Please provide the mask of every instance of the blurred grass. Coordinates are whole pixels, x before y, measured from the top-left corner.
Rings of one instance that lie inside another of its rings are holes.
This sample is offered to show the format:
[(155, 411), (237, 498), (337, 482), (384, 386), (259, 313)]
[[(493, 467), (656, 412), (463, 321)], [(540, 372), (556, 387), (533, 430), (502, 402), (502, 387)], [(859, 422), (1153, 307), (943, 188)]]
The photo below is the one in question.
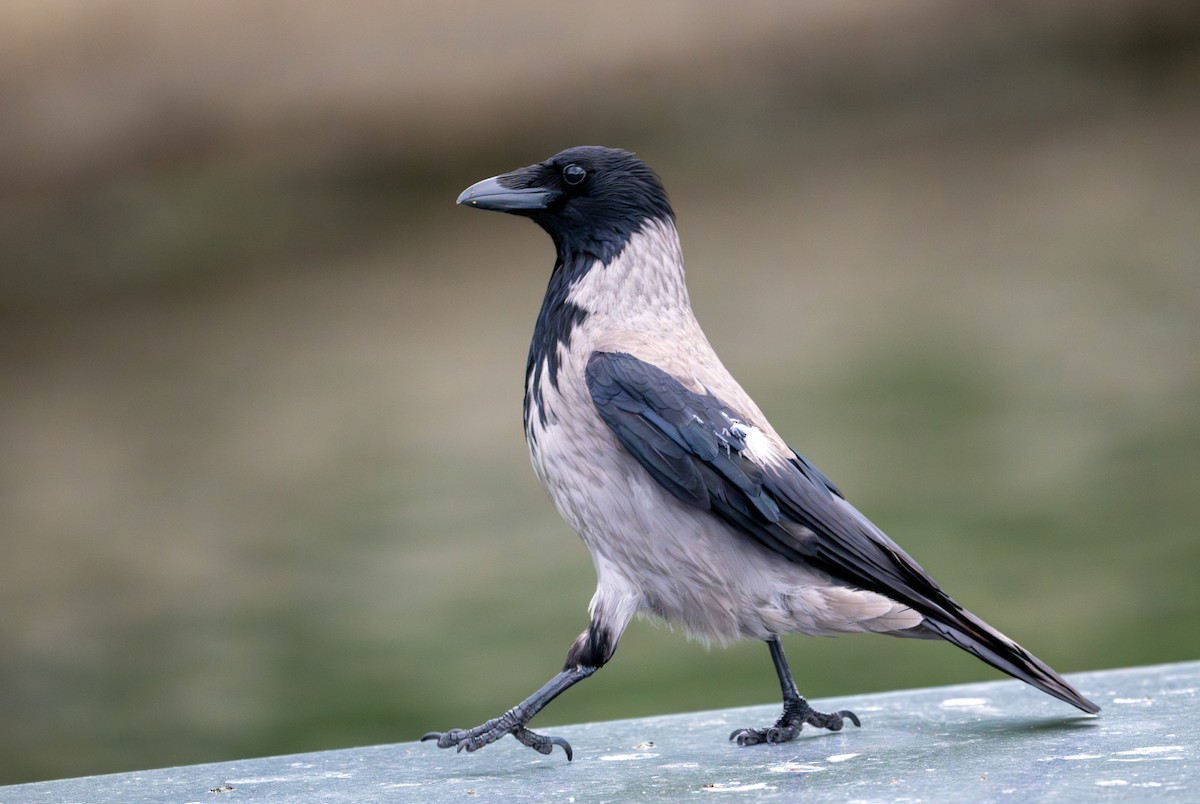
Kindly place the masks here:
[[(281, 38), (243, 57), (258, 70), (288, 71), (295, 63), (270, 55), (297, 39), (310, 47), (315, 113), (291, 76), (256, 79), (262, 107), (238, 96), (239, 59), (129, 87), (132, 98), (175, 97), (166, 127), (135, 102), (98, 112), (61, 137), (21, 140), (0, 162), (0, 783), (414, 738), (428, 729), (469, 726), (508, 708), (560, 666), (595, 583), (586, 551), (561, 523), (530, 472), (520, 429), (521, 374), (529, 332), (554, 255), (535, 227), (452, 208), (469, 182), (583, 141), (632, 146), (664, 174), (680, 219), (696, 311), (729, 366), (791, 441), (958, 598), (1063, 671), (1196, 658), (1200, 546), (1200, 126), (1197, 18), (1172, 3), (1028, 5), (1020, 15), (968, 14), (957, 4), (749, 6), (723, 40), (717, 6), (702, 21), (675, 6), (606, 52), (591, 36), (576, 64), (556, 38), (542, 68), (530, 51), (546, 29), (576, 31), (546, 7), (439, 12), (364, 6), (336, 23), (315, 5), (274, 30), (269, 19), (243, 22)], [(539, 717), (540, 724), (774, 701), (778, 686), (758, 644), (711, 652), (641, 622), (632, 627), (612, 664)], [(994, 677), (989, 669), (948, 646), (883, 639), (787, 640), (802, 690), (811, 697)], [(200, 44), (224, 41), (216, 12), (176, 11), (139, 28), (42, 28), (41, 47), (7, 48), (0, 100), (13, 100), (14, 74), (56, 96), (129, 73), (70, 72), (53, 45), (120, 41), (147, 66), (197, 13)], [(396, 56), (404, 19), (455, 27), (460, 40)], [(483, 57), (472, 47), (502, 26), (507, 48), (486, 51), (495, 74), (437, 70)], [(176, 54), (184, 66), (215, 61), (201, 45)], [(241, 129), (220, 101), (257, 111)]]

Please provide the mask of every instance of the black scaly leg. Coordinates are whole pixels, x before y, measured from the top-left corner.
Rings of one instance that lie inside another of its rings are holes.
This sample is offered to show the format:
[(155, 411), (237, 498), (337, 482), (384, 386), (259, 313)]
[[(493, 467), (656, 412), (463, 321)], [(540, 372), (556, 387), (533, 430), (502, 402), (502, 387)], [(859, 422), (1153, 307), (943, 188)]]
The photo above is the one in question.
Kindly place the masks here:
[(780, 683), (783, 696), (783, 713), (774, 726), (760, 729), (748, 728), (735, 730), (729, 738), (744, 746), (766, 743), (770, 744), (787, 742), (797, 737), (805, 724), (834, 731), (842, 730), (845, 719), (849, 719), (856, 727), (861, 726), (859, 719), (853, 712), (846, 710), (828, 714), (815, 711), (799, 693), (793, 678), (778, 637), (773, 637), (767, 641)]
[(573, 757), (573, 749), (564, 738), (540, 735), (526, 728), (526, 724), (542, 709), (559, 695), (575, 684), (593, 674), (610, 659), (616, 648), (617, 637), (600, 623), (593, 621), (571, 646), (563, 670), (525, 700), (502, 715), (471, 729), (455, 729), (445, 732), (430, 732), (421, 737), (421, 742), (435, 740), (439, 748), (456, 747), (458, 751), (473, 752), (511, 733), (518, 741), (542, 754), (550, 754), (556, 744), (562, 748), (569, 762)]
[(436, 740), (439, 748), (456, 747), (458, 751), (472, 752), (489, 744), (507, 734), (511, 734), (522, 743), (543, 754), (551, 754), (554, 744), (562, 747), (569, 762), (573, 757), (573, 750), (564, 738), (540, 735), (524, 727), (538, 712), (560, 694), (576, 683), (593, 674), (597, 667), (578, 667), (562, 671), (531, 696), (499, 717), (490, 720), (472, 729), (453, 729), (444, 733), (430, 732), (421, 737), (421, 741)]

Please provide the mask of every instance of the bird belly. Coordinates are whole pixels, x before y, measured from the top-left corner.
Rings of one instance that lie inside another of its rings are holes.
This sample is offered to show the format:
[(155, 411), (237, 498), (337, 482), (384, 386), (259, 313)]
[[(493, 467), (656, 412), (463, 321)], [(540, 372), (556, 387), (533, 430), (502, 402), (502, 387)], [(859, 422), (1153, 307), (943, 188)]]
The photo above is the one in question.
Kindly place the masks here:
[[(890, 632), (914, 627), (922, 618), (916, 612), (879, 594), (850, 587), (809, 566), (786, 559), (733, 528), (711, 512), (684, 504), (662, 488), (619, 444), (587, 401), (571, 409), (587, 411), (589, 415), (572, 417), (550, 416), (531, 433), (531, 455), (538, 475), (561, 515), (589, 546), (599, 581), (591, 611), (633, 607), (638, 614), (659, 619), (706, 643), (726, 644), (742, 639), (763, 639), (786, 633), (829, 635), (852, 632)], [(545, 394), (546, 403), (554, 405), (556, 395)]]

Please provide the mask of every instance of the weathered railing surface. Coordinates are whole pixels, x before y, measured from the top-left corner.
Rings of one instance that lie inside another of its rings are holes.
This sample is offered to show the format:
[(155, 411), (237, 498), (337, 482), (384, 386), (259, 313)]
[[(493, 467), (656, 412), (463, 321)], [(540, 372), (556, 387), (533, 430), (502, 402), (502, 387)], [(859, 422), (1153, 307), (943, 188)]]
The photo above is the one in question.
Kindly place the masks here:
[(706, 799), (708, 795), (812, 801), (1084, 801), (1200, 797), (1200, 662), (1075, 674), (1070, 681), (1104, 708), (1099, 717), (1079, 716), (1070, 708), (1017, 682), (1004, 681), (820, 700), (820, 708), (856, 710), (864, 725), (834, 734), (813, 732), (787, 745), (740, 748), (726, 739), (735, 727), (766, 724), (777, 716), (776, 705), (551, 728), (547, 730), (571, 740), (576, 754), (569, 765), (560, 749), (545, 758), (507, 738), (471, 756), (438, 749), (431, 744), (407, 743), (0, 787), (0, 803), (139, 802), (602, 801)]

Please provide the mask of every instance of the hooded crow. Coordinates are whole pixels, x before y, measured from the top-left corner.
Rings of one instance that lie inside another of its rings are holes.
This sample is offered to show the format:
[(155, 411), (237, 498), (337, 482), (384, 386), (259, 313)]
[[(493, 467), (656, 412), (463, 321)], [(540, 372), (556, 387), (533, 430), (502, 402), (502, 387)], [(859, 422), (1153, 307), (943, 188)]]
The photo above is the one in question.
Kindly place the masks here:
[(562, 738), (537, 734), (526, 725), (551, 700), (607, 663), (634, 614), (681, 626), (692, 637), (719, 645), (747, 638), (766, 641), (781, 685), (784, 713), (771, 727), (737, 729), (729, 738), (742, 745), (792, 741), (805, 724), (834, 731), (860, 720), (851, 712), (819, 713), (799, 694), (779, 640), (782, 634), (833, 635), (858, 632), (947, 640), (985, 662), (1090, 714), (1100, 710), (1047, 665), (955, 602), (908, 554), (850, 504), (828, 477), (787, 445), (718, 358), (695, 318), (689, 300), (673, 211), (658, 176), (631, 152), (600, 147), (573, 147), (543, 162), (475, 183), (459, 196), (458, 204), (531, 218), (551, 236), (558, 255), (535, 327), (525, 372), (524, 425), (534, 468), (558, 510), (589, 548), (598, 578), (587, 627), (570, 646), (563, 670), (522, 703), (475, 728), (425, 734), (440, 747), (474, 751), (508, 734), (545, 755), (560, 745), (570, 761), (573, 749)]

